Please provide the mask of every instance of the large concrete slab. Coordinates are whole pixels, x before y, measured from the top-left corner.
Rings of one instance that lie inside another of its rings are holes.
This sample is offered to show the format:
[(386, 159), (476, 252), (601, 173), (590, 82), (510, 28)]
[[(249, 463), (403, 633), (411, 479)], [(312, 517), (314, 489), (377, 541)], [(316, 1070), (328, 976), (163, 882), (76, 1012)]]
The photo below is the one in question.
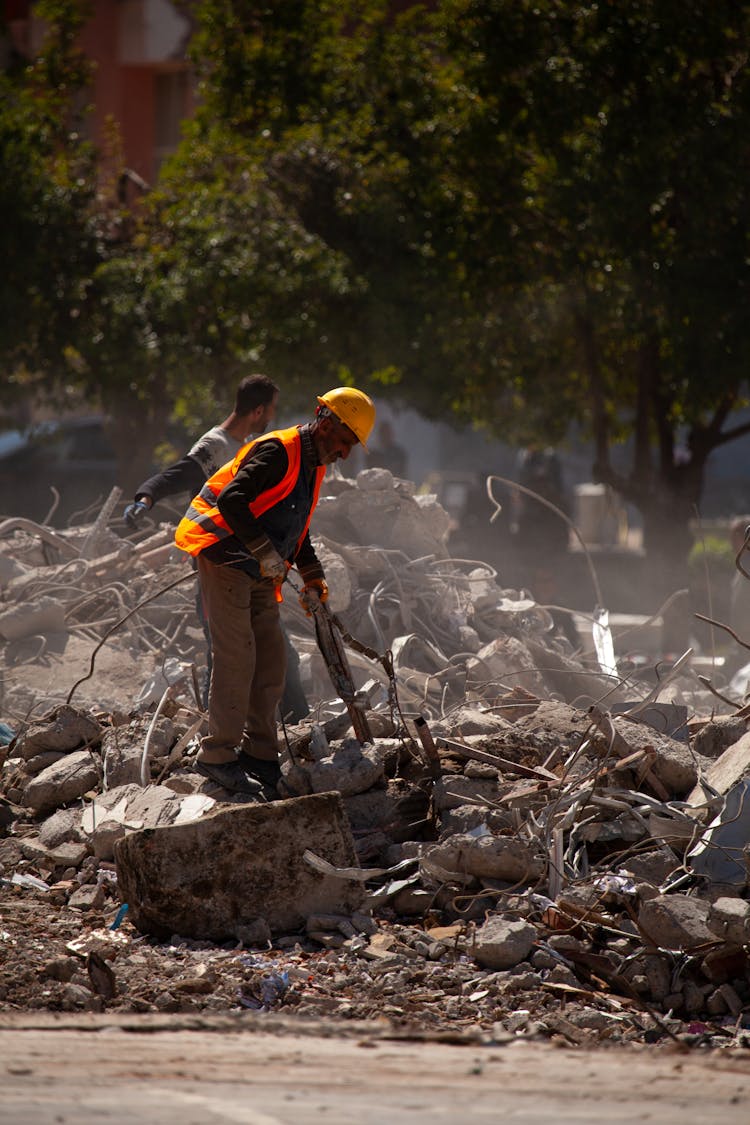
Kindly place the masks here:
[(297, 930), (311, 913), (348, 913), (360, 906), (362, 898), (361, 884), (319, 874), (302, 859), (307, 848), (337, 867), (359, 866), (340, 794), (328, 793), (259, 805), (245, 805), (220, 809), (198, 821), (131, 833), (114, 846), (121, 899), (129, 904), (129, 919), (141, 930), (164, 938), (176, 934), (203, 940), (223, 941), (239, 936), (240, 931), (260, 918), (265, 919), (273, 933)]

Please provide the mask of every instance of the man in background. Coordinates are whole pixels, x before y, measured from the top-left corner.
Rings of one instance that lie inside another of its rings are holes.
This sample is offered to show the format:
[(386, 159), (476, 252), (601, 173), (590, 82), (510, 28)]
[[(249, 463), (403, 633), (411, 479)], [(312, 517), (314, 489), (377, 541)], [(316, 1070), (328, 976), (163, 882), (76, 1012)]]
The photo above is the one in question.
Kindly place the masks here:
[(143, 517), (159, 500), (185, 492), (195, 496), (206, 480), (224, 464), (232, 460), (249, 436), (262, 433), (275, 416), (279, 392), (278, 387), (266, 375), (254, 374), (244, 378), (237, 388), (233, 412), (223, 421), (210, 429), (200, 437), (181, 459), (147, 480), (137, 489), (133, 502), (125, 508), (124, 519), (130, 527), (135, 528)]

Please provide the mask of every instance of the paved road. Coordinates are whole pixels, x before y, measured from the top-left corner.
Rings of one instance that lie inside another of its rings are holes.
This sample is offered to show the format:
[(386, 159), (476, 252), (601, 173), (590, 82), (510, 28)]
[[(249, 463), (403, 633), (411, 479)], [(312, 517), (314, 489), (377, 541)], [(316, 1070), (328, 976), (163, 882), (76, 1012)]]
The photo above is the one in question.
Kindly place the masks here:
[(56, 1022), (47, 1017), (16, 1019), (0, 1012), (0, 1121), (9, 1125), (104, 1125), (123, 1122), (132, 1125), (430, 1125), (500, 1122), (527, 1125), (632, 1125), (641, 1122), (663, 1125), (747, 1125), (750, 1120), (750, 1052), (682, 1052), (661, 1048), (619, 1048), (585, 1051), (515, 1041), (505, 1046), (455, 1045), (384, 1039), (382, 1027), (359, 1027), (354, 1035), (306, 1033), (298, 1022), (270, 1023), (257, 1016), (190, 1030), (180, 1021), (62, 1017)]

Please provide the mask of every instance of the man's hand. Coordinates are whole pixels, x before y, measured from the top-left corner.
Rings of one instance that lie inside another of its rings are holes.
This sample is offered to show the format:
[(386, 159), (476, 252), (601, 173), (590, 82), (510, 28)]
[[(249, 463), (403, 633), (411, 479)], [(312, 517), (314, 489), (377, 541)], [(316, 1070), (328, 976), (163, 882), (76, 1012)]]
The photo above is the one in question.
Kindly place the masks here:
[(324, 579), (313, 579), (306, 583), (300, 592), (299, 599), (300, 604), (305, 611), (307, 616), (311, 616), (312, 611), (318, 602), (325, 603), (328, 599), (329, 593), (329, 589)]
[(141, 501), (137, 500), (126, 506), (123, 514), (125, 521), (131, 529), (136, 529), (143, 516), (149, 511), (149, 505)]
[(280, 586), (285, 580), (287, 576), (288, 567), (275, 548), (269, 545), (266, 549), (261, 552), (256, 553), (255, 557), (259, 565), (262, 577), (271, 579), (275, 586)]

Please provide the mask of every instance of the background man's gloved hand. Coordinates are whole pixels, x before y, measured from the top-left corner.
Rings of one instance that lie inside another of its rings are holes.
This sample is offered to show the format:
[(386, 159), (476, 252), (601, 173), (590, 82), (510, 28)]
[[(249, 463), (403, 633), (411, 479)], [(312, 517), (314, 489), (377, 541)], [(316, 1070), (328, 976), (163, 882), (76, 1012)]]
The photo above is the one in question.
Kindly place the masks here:
[(132, 528), (136, 528), (142, 518), (149, 511), (149, 505), (137, 500), (126, 506), (123, 515), (126, 523)]
[(270, 578), (276, 586), (280, 586), (285, 580), (287, 576), (287, 565), (273, 546), (269, 544), (265, 549), (255, 552), (255, 558), (259, 565), (262, 578)]
[(305, 611), (308, 617), (311, 616), (312, 609), (318, 600), (323, 603), (327, 602), (329, 595), (329, 589), (327, 584), (324, 579), (316, 578), (305, 583), (299, 595), (299, 600), (300, 604)]

